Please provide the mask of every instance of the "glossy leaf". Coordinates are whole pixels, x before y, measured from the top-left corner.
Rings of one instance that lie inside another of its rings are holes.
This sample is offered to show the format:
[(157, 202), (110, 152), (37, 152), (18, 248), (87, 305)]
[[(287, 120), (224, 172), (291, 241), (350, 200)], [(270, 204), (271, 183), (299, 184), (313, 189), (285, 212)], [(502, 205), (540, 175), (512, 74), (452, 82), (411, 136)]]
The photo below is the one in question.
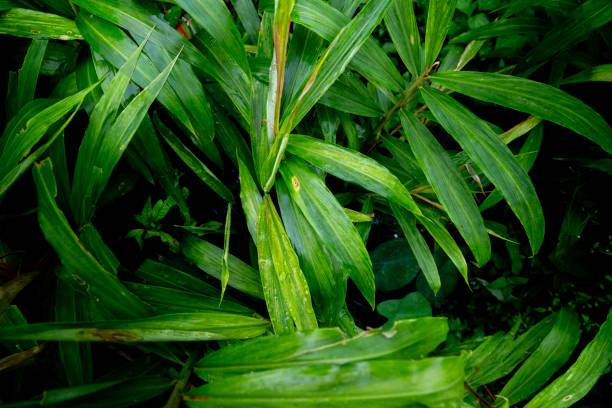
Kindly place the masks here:
[[(309, 288), (299, 264), (298, 258), (294, 251), (270, 196), (266, 195), (260, 207), (258, 218), (257, 241), (259, 269), (265, 298), (271, 318), (275, 333), (280, 334), (293, 331), (292, 325), (293, 323), (298, 331), (307, 331), (317, 328), (317, 322), (312, 306)], [(291, 320), (287, 321), (288, 316)]]
[(291, 200), (288, 189), (283, 182), (277, 182), (276, 190), (283, 223), (295, 251), (299, 258), (301, 268), (307, 280), (317, 316), (324, 323), (331, 323), (337, 318), (344, 303), (346, 292), (346, 275), (340, 270), (334, 266), (334, 262), (312, 227), (294, 201)]
[[(403, 90), (403, 81), (399, 72), (387, 55), (373, 39), (367, 39), (361, 48), (354, 57), (350, 67), (358, 72), (378, 87), (396, 92)], [(293, 21), (304, 26), (313, 31), (326, 40), (331, 42), (351, 20), (341, 12), (329, 4), (321, 0), (297, 0), (291, 17)]]
[(232, 377), (193, 389), (184, 397), (188, 407), (210, 406), (225, 407), (241, 406), (264, 407), (282, 407), (286, 406), (315, 407), (323, 403), (330, 407), (343, 407), (349, 405), (355, 407), (403, 407), (415, 404), (425, 404), (429, 406), (441, 406), (458, 404), (463, 394), (463, 357), (442, 357), (414, 361), (398, 360), (383, 360), (352, 363), (341, 365), (321, 365), (285, 368)]
[(488, 125), (463, 106), (450, 97), (438, 91), (423, 88), (421, 92), (429, 108), (440, 123), (462, 147), (500, 191), (525, 228), (533, 253), (537, 253), (542, 243), (544, 234), (544, 220), (541, 205), (531, 182), (526, 173), (516, 160), (512, 153), (500, 140)]
[[(42, 138), (49, 128), (82, 102), (86, 95), (99, 84), (99, 82), (87, 88), (63, 99), (39, 111), (24, 122), (22, 128), (17, 129), (13, 126), (7, 126), (2, 136), (3, 151), (0, 154), (0, 177), (4, 178), (12, 171), (21, 164), (19, 163)], [(3, 182), (2, 193), (15, 181), (15, 177), (9, 182)], [(56, 132), (56, 138), (61, 133)], [(45, 151), (38, 150), (39, 154)], [(47, 149), (50, 144), (45, 144)]]
[(475, 40), (482, 40), (495, 37), (520, 34), (535, 33), (546, 31), (549, 27), (544, 20), (537, 19), (532, 17), (518, 17), (510, 19), (497, 20), (476, 28), (472, 29), (453, 38), (450, 43), (463, 42), (469, 42)]
[(233, 375), (286, 367), (309, 365), (344, 364), (353, 362), (386, 358), (391, 355), (407, 359), (420, 358), (435, 349), (446, 337), (448, 326), (445, 318), (429, 318), (396, 321), (391, 327), (366, 330), (354, 337), (346, 338), (338, 328), (324, 328), (305, 333), (298, 332), (280, 336), (268, 336), (245, 342), (234, 344), (207, 355), (196, 364), (196, 373), (205, 380), (211, 382)]
[(83, 38), (74, 22), (67, 18), (54, 14), (21, 8), (12, 8), (1, 13), (0, 20), (0, 34), (9, 34), (15, 36), (36, 39), (79, 40)]
[(340, 178), (377, 193), (390, 200), (397, 203), (416, 214), (420, 214), (420, 211), (410, 194), (398, 179), (385, 168), (374, 160), (356, 151), (348, 149), (307, 136), (297, 135), (291, 135), (289, 139), (288, 151), (308, 161), (314, 165)]
[(597, 66), (591, 67), (584, 70), (561, 81), (561, 84), (568, 84), (586, 82), (612, 82), (612, 64), (603, 64)]
[(290, 132), (325, 93), (333, 83), (344, 71), (353, 57), (382, 19), (391, 0), (380, 0), (378, 1), (369, 1), (355, 18), (339, 32), (329, 46), (319, 63), (312, 72), (297, 99), (288, 102), (288, 106), (281, 123), (281, 134)]
[(582, 135), (596, 143), (608, 153), (612, 153), (612, 129), (599, 114), (576, 98), (558, 89), (548, 85), (526, 79), (500, 74), (473, 72), (446, 72), (430, 75), (434, 82), (453, 90), (484, 101), (494, 103), (534, 115), (538, 117), (568, 128)]
[(292, 158), (284, 161), (280, 168), (283, 181), (291, 197), (317, 234), (319, 238), (355, 283), (371, 306), (374, 307), (374, 296), (375, 288), (371, 260), (359, 235), (337, 201), (314, 171), (304, 162), (297, 158)]
[(235, 201), (233, 194), (221, 180), (178, 138), (159, 118), (155, 113), (153, 119), (156, 127), (162, 137), (177, 155), (194, 173), (202, 181), (211, 189), (226, 201), (233, 202)]
[(396, 321), (406, 319), (412, 319), (425, 317), (433, 315), (431, 306), (425, 297), (419, 292), (413, 292), (400, 299), (394, 299), (385, 301), (378, 304), (376, 309), (378, 313), (392, 321)]
[(219, 295), (218, 291), (214, 296), (203, 295), (183, 290), (160, 286), (149, 285), (131, 282), (124, 282), (129, 289), (143, 300), (152, 306), (156, 314), (163, 314), (212, 311), (242, 314), (247, 315), (254, 315), (251, 310), (237, 303), (227, 296), (225, 297), (223, 302), (219, 305)]

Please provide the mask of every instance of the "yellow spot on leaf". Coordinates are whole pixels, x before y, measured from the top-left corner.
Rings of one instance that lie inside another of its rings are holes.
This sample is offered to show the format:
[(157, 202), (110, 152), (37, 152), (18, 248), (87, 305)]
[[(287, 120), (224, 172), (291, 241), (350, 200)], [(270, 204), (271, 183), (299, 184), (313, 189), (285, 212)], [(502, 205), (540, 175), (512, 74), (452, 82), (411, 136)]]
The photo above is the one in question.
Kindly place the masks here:
[(293, 177), (292, 178), (292, 183), (293, 187), (296, 192), (299, 191), (300, 187), (300, 184), (296, 176), (295, 176)]

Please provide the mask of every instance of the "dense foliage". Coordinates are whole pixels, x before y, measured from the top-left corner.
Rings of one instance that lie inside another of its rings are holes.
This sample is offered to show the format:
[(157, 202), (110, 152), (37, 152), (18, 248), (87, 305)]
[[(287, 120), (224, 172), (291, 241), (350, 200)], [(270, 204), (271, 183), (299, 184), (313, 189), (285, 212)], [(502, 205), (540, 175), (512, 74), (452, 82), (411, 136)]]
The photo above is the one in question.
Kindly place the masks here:
[(612, 3), (608, 0), (274, 0), (0, 0), (0, 32), (9, 65), (0, 159), (0, 400), (5, 407), (212, 406), (284, 407), (288, 406), (567, 407), (579, 401), (592, 407), (606, 406), (612, 350), (611, 200), (606, 190), (612, 173), (612, 130), (607, 120), (612, 77)]

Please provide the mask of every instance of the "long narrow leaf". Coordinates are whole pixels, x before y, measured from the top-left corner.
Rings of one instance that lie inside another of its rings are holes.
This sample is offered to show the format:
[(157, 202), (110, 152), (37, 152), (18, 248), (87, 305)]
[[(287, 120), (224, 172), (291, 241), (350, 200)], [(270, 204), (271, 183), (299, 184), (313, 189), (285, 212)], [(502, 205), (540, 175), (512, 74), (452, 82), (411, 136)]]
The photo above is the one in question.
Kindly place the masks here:
[[(281, 334), (292, 330), (290, 326), (294, 323), (298, 331), (307, 331), (317, 328), (317, 323), (313, 308), (308, 285), (299, 264), (298, 258), (294, 251), (278, 214), (269, 196), (265, 195), (259, 210), (257, 236), (258, 260), (263, 289), (275, 332)], [(287, 322), (284, 317), (289, 316), (293, 322)], [(280, 307), (282, 311), (274, 311), (273, 307)], [(280, 295), (280, 299), (276, 298)], [(282, 320), (278, 319), (282, 316)]]
[(612, 129), (599, 114), (576, 98), (552, 86), (526, 79), (500, 74), (473, 72), (442, 72), (430, 76), (433, 81), (450, 89), (484, 101), (494, 103), (531, 114), (537, 117), (553, 122), (570, 129), (596, 143), (608, 153), (612, 153)]
[(544, 234), (544, 219), (541, 206), (534, 188), (524, 169), (520, 166), (511, 152), (500, 140), (490, 127), (462, 105), (440, 91), (422, 88), (421, 92), (429, 108), (437, 119), (478, 165), (504, 196), (511, 208), (523, 225), (529, 239), (533, 253), (537, 253), (542, 243)]
[(383, 166), (374, 160), (356, 151), (348, 149), (307, 136), (297, 135), (291, 135), (289, 139), (288, 151), (308, 161), (314, 165), (338, 177), (377, 193), (390, 200), (396, 202), (415, 214), (420, 214), (421, 212), (409, 193), (399, 180)]

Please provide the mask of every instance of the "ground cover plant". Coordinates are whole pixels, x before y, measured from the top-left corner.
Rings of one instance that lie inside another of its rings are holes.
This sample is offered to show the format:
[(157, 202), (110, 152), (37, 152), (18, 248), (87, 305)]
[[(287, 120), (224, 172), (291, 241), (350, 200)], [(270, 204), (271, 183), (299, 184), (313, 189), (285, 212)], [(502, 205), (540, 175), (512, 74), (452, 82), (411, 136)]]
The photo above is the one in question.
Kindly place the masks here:
[(395, 407), (529, 407), (606, 406), (612, 350), (610, 199), (605, 192), (612, 173), (612, 129), (608, 122), (612, 69), (612, 3), (606, 0), (501, 1), (497, 0), (231, 0), (1, 0), (0, 30), (8, 64), (0, 157), (0, 403), (7, 407), (247, 406), (252, 407), (366, 406)]

